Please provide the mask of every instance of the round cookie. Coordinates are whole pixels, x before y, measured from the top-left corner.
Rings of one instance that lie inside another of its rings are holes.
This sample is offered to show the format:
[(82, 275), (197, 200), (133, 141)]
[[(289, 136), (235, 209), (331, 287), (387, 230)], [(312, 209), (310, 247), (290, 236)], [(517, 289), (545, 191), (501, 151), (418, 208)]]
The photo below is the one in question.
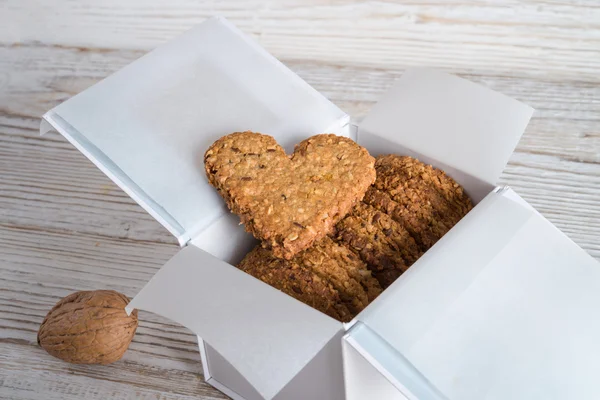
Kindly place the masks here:
[(457, 183), (454, 179), (447, 175), (444, 171), (437, 169), (430, 165), (425, 164), (411, 157), (400, 157), (401, 162), (405, 168), (412, 170), (414, 174), (418, 174), (422, 179), (432, 185), (448, 202), (458, 217), (457, 222), (473, 208), (471, 200), (465, 192), (463, 187)]
[(342, 303), (338, 293), (328, 282), (324, 281), (311, 271), (301, 267), (294, 263), (274, 257), (270, 250), (264, 249), (258, 244), (241, 262), (237, 267), (247, 273), (294, 298), (326, 314), (335, 319), (345, 322), (352, 320), (352, 314), (346, 305)]
[(377, 174), (383, 178), (390, 173), (403, 177), (406, 181), (405, 186), (410, 187), (427, 192), (426, 196), (432, 203), (432, 205), (447, 228), (451, 228), (471, 210), (473, 206), (470, 199), (459, 184), (441, 170), (437, 169), (430, 165), (425, 164), (414, 158), (407, 156), (386, 155), (378, 157), (376, 163)]
[(386, 214), (367, 204), (361, 203), (353, 209), (352, 213), (337, 224), (336, 228), (337, 232), (336, 239), (343, 243), (356, 252), (367, 265), (384, 289), (412, 265), (422, 254), (416, 243), (408, 231)]
[[(421, 176), (418, 169), (421, 163), (414, 159), (392, 155), (377, 157), (376, 162), (377, 179), (374, 186), (390, 195), (392, 199), (419, 214), (430, 225), (439, 227), (442, 236), (453, 226), (454, 212), (449, 203), (435, 188), (432, 184)], [(414, 161), (412, 164), (409, 159)]]
[(393, 200), (390, 195), (381, 190), (371, 187), (367, 191), (364, 197), (363, 202), (381, 211), (389, 216), (409, 232), (419, 247), (421, 252), (425, 252), (439, 240), (448, 229), (444, 226), (437, 225), (429, 218), (428, 218), (408, 203), (408, 207), (404, 204), (399, 203)]
[(329, 279), (344, 301), (351, 300), (350, 308), (357, 314), (363, 309), (381, 293), (382, 289), (365, 264), (354, 253), (344, 246), (334, 242), (330, 237), (326, 237), (296, 258), (297, 262), (309, 268), (324, 279)]
[(365, 264), (347, 249), (333, 242), (329, 237), (325, 237), (310, 248), (298, 254), (290, 260), (279, 259), (274, 256), (273, 252), (258, 246), (247, 255), (237, 267), (242, 270), (293, 297), (343, 322), (348, 322), (380, 294), (382, 290), (377, 281), (366, 268)]

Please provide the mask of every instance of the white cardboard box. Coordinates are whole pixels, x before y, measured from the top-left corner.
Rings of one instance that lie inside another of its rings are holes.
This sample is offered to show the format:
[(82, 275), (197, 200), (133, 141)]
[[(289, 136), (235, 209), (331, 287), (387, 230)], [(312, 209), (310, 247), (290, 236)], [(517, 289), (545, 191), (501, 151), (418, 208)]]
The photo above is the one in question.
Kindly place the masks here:
[[(46, 113), (40, 131), (57, 130), (180, 240), (183, 249), (164, 265), (128, 306), (157, 313), (186, 326), (198, 335), (206, 381), (235, 399), (585, 399), (600, 398), (600, 317), (600, 269), (597, 262), (566, 237), (509, 188), (494, 187), (534, 110), (505, 96), (456, 77), (425, 69), (408, 70), (358, 128), (349, 124), (349, 117), (224, 19), (212, 18)], [(257, 242), (240, 227), (206, 179), (202, 164), (204, 151), (216, 138), (240, 129), (271, 133), (287, 150), (310, 135), (327, 132), (350, 136), (374, 154), (391, 153), (412, 155), (443, 169), (462, 184), (477, 205), (472, 211), (352, 322), (344, 325), (232, 267)]]

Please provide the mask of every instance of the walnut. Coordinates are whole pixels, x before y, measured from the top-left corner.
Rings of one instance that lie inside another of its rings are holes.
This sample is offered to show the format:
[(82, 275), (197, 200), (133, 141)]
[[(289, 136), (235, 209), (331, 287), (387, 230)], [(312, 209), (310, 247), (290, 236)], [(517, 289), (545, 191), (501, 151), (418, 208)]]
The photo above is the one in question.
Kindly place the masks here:
[(38, 344), (51, 355), (64, 361), (76, 364), (109, 364), (120, 359), (128, 347), (138, 326), (137, 309), (128, 317), (124, 308), (129, 301), (127, 297), (115, 291), (107, 290), (83, 291), (74, 293), (60, 300), (48, 313), (41, 325), (38, 334)]

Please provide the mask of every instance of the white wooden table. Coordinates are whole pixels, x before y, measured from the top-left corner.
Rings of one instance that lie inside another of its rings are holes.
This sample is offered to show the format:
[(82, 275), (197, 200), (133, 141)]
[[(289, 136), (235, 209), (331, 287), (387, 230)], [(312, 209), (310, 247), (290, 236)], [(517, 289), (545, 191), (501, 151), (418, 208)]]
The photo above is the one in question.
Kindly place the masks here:
[(209, 16), (223, 14), (338, 105), (359, 120), (407, 66), (429, 66), (460, 75), (519, 99), (538, 109), (502, 178), (592, 255), (600, 259), (600, 9), (596, 1), (533, 1), (528, 4), (464, 1), (443, 6), (444, 1), (395, 3), (311, 0), (305, 1), (226, 1), (217, 2), (141, 0), (0, 0), (0, 398), (23, 399), (160, 399), (225, 398), (203, 382), (195, 338), (188, 330), (156, 316), (140, 312), (141, 325), (124, 360), (109, 366), (71, 366), (49, 356), (36, 344), (36, 331), (45, 314), (58, 299), (76, 290), (111, 288), (133, 296), (178, 249), (175, 239), (59, 135), (38, 136), (39, 117), (46, 111)]

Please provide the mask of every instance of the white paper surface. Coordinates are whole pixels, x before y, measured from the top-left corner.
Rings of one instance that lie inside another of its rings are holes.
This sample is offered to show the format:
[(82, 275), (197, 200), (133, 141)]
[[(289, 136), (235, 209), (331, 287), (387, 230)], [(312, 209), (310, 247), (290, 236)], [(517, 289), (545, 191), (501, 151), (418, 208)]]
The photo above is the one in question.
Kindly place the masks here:
[(341, 329), (314, 358), (296, 376), (291, 382), (278, 393), (274, 400), (305, 400), (309, 399), (328, 400), (345, 400), (344, 381), (342, 355), (342, 337), (344, 333)]
[(491, 193), (455, 228), (378, 298), (362, 316), (362, 321), (400, 352), (436, 387), (450, 399), (596, 399), (600, 397), (600, 380), (596, 377), (600, 366), (600, 319), (596, 315), (600, 305), (600, 266), (597, 262), (537, 213), (498, 193)]
[[(273, 135), (288, 150), (308, 136), (340, 128), (348, 119), (344, 113), (238, 30), (223, 19), (213, 18), (162, 46), (50, 111), (45, 117), (55, 128), (73, 141), (78, 141), (83, 152), (184, 243), (226, 211), (223, 202), (206, 180), (203, 165), (204, 151), (218, 138), (234, 131), (253, 130)], [(42, 133), (50, 128), (42, 125)]]
[(188, 245), (163, 266), (153, 278), (129, 304), (128, 309), (139, 309), (159, 314), (187, 327), (198, 335), (243, 375), (250, 384), (266, 399), (271, 399), (337, 334), (343, 330), (341, 323), (277, 290), (192, 245)]
[(216, 382), (222, 386), (217, 388), (225, 393), (229, 396), (235, 399), (254, 400), (263, 400), (263, 398), (256, 390), (240, 373), (237, 369), (236, 369), (213, 348), (209, 344), (205, 343), (206, 363), (206, 368), (210, 370), (210, 378), (205, 377), (205, 380), (213, 386)]
[(346, 395), (346, 400), (382, 399), (387, 400), (415, 400), (404, 395), (390, 382), (368, 361), (353, 347), (346, 342), (343, 343), (344, 353), (344, 360)]
[(495, 185), (523, 132), (533, 112), (532, 108), (522, 103), (469, 81), (437, 71), (425, 69), (409, 69), (382, 99), (374, 107), (359, 127), (359, 141), (366, 140), (365, 136), (374, 135), (400, 145), (444, 166), (462, 171), (481, 181)]
[(194, 237), (191, 244), (204, 250), (219, 259), (233, 265), (237, 265), (244, 257), (249, 252), (260, 242), (251, 235), (251, 234), (245, 231), (244, 227), (240, 225), (240, 220), (237, 215), (230, 213), (226, 213), (220, 217), (199, 234)]
[(413, 400), (447, 400), (410, 362), (374, 332), (362, 323), (358, 321), (343, 338), (345, 383), (348, 400), (357, 400), (369, 398), (380, 399), (390, 399), (395, 398)]

